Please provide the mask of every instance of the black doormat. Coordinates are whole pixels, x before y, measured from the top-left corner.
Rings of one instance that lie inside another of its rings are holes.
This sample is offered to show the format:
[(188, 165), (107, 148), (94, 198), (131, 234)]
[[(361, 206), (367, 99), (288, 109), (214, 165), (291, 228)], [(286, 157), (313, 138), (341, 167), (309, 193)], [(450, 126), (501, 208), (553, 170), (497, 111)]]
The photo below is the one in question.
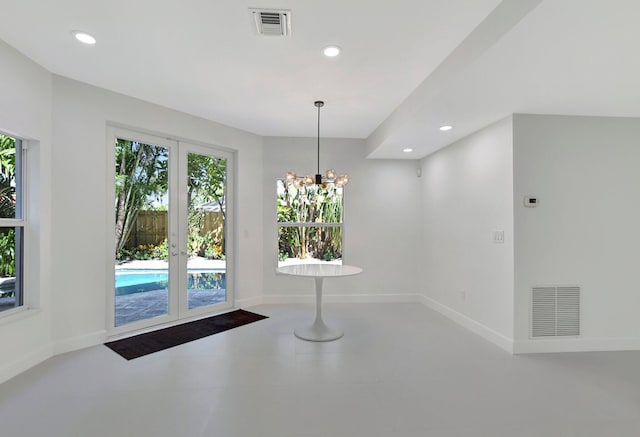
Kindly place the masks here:
[(105, 345), (128, 360), (133, 359), (205, 337), (264, 319), (269, 317), (242, 310), (236, 310), (231, 312), (194, 321), (123, 339), (105, 343)]

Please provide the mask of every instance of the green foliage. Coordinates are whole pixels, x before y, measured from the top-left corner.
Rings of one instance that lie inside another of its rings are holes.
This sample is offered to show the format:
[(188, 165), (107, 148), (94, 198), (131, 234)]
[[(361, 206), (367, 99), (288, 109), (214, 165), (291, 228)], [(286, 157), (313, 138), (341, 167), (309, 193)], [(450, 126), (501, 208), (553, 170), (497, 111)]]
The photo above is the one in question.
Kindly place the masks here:
[[(283, 261), (289, 258), (295, 258), (300, 256), (301, 252), (301, 229), (296, 227), (284, 227), (280, 226), (278, 230), (278, 254), (279, 260)], [(286, 203), (283, 199), (278, 199), (277, 210), (277, 219), (279, 223), (286, 222), (297, 222), (297, 211)]]
[[(126, 246), (130, 236), (134, 232), (138, 213), (143, 210), (166, 210), (166, 205), (157, 205), (155, 201), (163, 197), (168, 192), (168, 150), (165, 148), (117, 138), (115, 146), (116, 175), (115, 180), (116, 202), (115, 206), (116, 226), (116, 259), (167, 259), (166, 249), (154, 252), (148, 248), (130, 248)], [(223, 259), (225, 251), (224, 246), (224, 223), (216, 230), (208, 230), (204, 225), (207, 214), (196, 207), (215, 200), (219, 205), (225, 205), (226, 160), (204, 155), (189, 153), (187, 157), (188, 179), (187, 183), (188, 223), (188, 250), (192, 255)], [(226, 212), (222, 207), (223, 220)], [(159, 246), (166, 246), (166, 241)]]
[(15, 228), (0, 228), (0, 277), (10, 277), (15, 275)]
[(206, 259), (217, 260), (224, 260), (225, 256), (222, 249), (222, 246), (213, 244), (205, 249), (205, 257)]
[(0, 218), (15, 218), (15, 197), (16, 193), (15, 188), (15, 157), (16, 159), (15, 139), (6, 135), (0, 134)]
[[(16, 201), (15, 160), (16, 156), (15, 139), (6, 135), (0, 134), (0, 218), (15, 218), (16, 206)], [(15, 229), (8, 227), (6, 228), (0, 228), (0, 276), (5, 277), (10, 277), (15, 275)]]
[(116, 229), (116, 253), (123, 250), (133, 226), (138, 211), (146, 207), (150, 207), (153, 200), (159, 198), (167, 191), (168, 177), (168, 150), (165, 148), (122, 139), (116, 139), (115, 150), (116, 175), (115, 180), (116, 202), (115, 207)]
[(116, 259), (120, 261), (145, 260), (157, 259), (166, 261), (168, 258), (168, 246), (166, 238), (161, 244), (157, 245), (150, 244), (144, 245), (139, 245), (133, 248), (129, 249), (124, 248), (119, 250), (117, 254)]
[(286, 184), (282, 181), (278, 181), (277, 218), (279, 223), (312, 223), (318, 226), (279, 226), (278, 235), (279, 240), (278, 256), (281, 261), (290, 258), (304, 258), (308, 256), (327, 261), (338, 259), (342, 257), (342, 239), (341, 228), (336, 226), (323, 226), (323, 224), (337, 224), (342, 223), (343, 209), (342, 194), (344, 189), (331, 184), (325, 185), (316, 185), (297, 187), (293, 184)]
[[(188, 218), (188, 243), (190, 254), (197, 256), (203, 256), (208, 259), (224, 259), (225, 255), (224, 223), (226, 223), (226, 212), (224, 207), (226, 203), (226, 159), (211, 157), (212, 156), (188, 153), (188, 172), (187, 195), (189, 213)], [(220, 206), (223, 222), (218, 229), (206, 231), (204, 224), (207, 214), (203, 211), (198, 209), (198, 206), (214, 201)]]
[[(188, 181), (187, 186), (188, 206), (191, 208), (196, 206), (214, 200), (220, 205), (225, 205), (226, 159), (217, 158), (205, 155), (190, 153), (188, 155)], [(222, 209), (223, 215), (225, 214), (224, 208)]]
[(169, 260), (168, 259), (168, 240), (164, 239), (162, 243), (154, 247), (151, 252), (153, 259), (157, 259), (165, 261)]

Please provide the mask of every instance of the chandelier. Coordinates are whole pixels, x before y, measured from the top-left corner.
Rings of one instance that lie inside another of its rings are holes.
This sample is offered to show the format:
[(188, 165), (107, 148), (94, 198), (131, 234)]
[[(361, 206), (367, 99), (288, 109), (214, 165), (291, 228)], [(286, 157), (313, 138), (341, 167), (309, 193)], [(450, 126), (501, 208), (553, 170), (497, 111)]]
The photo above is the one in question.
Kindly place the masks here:
[(299, 188), (303, 186), (318, 185), (325, 187), (330, 184), (334, 184), (337, 186), (345, 186), (348, 182), (348, 175), (343, 175), (337, 176), (333, 169), (326, 170), (325, 175), (320, 174), (320, 108), (325, 105), (323, 101), (315, 101), (314, 104), (318, 109), (318, 124), (317, 147), (317, 173), (315, 174), (315, 178), (309, 175), (302, 177), (298, 177), (295, 172), (291, 171), (287, 172), (286, 177), (286, 184), (293, 184)]

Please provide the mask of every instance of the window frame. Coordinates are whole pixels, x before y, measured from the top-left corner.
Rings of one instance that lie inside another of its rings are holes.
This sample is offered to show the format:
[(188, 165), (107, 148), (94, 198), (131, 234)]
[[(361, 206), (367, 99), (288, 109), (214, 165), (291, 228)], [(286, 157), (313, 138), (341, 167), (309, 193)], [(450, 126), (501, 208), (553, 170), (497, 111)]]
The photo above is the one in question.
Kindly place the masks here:
[(28, 141), (22, 137), (0, 130), (0, 134), (14, 139), (14, 146), (16, 150), (15, 166), (16, 202), (16, 210), (14, 218), (0, 218), (0, 228), (16, 228), (15, 267), (15, 286), (16, 305), (12, 308), (0, 312), (0, 318), (6, 317), (29, 308), (28, 301), (25, 290), (25, 269), (25, 265), (28, 258), (27, 250), (28, 246), (27, 205), (28, 205), (27, 158)]

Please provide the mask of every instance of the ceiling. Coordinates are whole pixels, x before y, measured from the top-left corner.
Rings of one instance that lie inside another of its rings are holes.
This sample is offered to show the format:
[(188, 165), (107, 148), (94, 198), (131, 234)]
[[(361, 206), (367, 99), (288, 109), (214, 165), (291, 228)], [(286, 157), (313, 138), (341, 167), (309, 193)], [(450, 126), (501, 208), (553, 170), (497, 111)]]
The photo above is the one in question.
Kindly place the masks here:
[[(366, 139), (369, 158), (417, 159), (422, 157), (490, 123), (515, 112), (585, 115), (640, 116), (640, 27), (636, 23), (640, 8), (638, 0), (347, 0), (206, 0), (55, 0), (0, 0), (3, 22), (0, 28), (0, 38), (51, 72), (265, 136), (315, 136), (317, 132), (315, 100), (323, 100), (321, 136)], [(290, 9), (293, 31), (286, 37), (257, 36), (253, 27), (249, 7)], [(96, 46), (84, 46), (71, 37), (72, 30), (83, 30), (97, 37)], [(333, 43), (344, 50), (336, 59), (323, 57), (322, 48)], [(447, 133), (438, 130), (441, 124), (452, 124), (455, 128)], [(402, 153), (404, 147), (414, 148), (413, 154)]]

